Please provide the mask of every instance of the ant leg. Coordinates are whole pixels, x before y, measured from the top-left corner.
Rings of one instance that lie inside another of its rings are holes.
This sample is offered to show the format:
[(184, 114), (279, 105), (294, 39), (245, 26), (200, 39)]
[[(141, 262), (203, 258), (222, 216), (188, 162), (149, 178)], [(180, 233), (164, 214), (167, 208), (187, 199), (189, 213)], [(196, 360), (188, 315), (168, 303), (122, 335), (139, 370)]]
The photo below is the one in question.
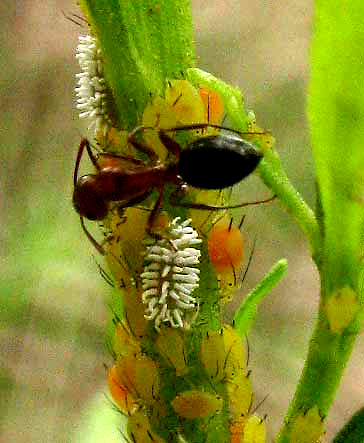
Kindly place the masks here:
[(167, 134), (164, 130), (160, 129), (158, 134), (160, 140), (168, 151), (168, 152), (173, 154), (176, 158), (176, 162), (178, 162), (180, 157), (181, 149), (180, 145), (174, 140), (170, 137)]
[(208, 210), (215, 210), (234, 209), (252, 205), (255, 205), (272, 202), (276, 198), (276, 194), (267, 199), (251, 202), (246, 202), (234, 205), (219, 206), (213, 205), (209, 205), (201, 203), (185, 203), (177, 201), (177, 195), (176, 191), (171, 194), (171, 204), (175, 206), (191, 208), (191, 209)]
[(86, 148), (90, 159), (93, 164), (98, 171), (100, 170), (100, 166), (98, 164), (97, 159), (92, 152), (89, 142), (85, 138), (86, 142)]
[(158, 199), (157, 200), (148, 218), (147, 233), (150, 236), (158, 240), (162, 239), (164, 237), (158, 233), (154, 231), (153, 230), (154, 225), (158, 215), (162, 206), (164, 194), (163, 196), (163, 188), (160, 189), (158, 189), (159, 193)]
[(101, 255), (105, 255), (105, 251), (102, 245), (98, 243), (87, 229), (84, 223), (83, 217), (81, 216), (80, 215), (80, 220), (81, 226), (85, 234), (89, 240), (96, 249)]
[(212, 128), (220, 129), (229, 131), (235, 133), (239, 135), (263, 135), (269, 133), (266, 131), (253, 132), (249, 131), (240, 131), (220, 125), (208, 123), (197, 123), (195, 124), (183, 125), (176, 127), (165, 129), (162, 130), (165, 132), (170, 132), (174, 131), (185, 130), (204, 129), (209, 127)]
[(74, 185), (75, 187), (77, 183), (78, 173), (80, 163), (83, 153), (85, 146), (86, 148), (91, 161), (98, 170), (100, 169), (97, 163), (97, 161), (91, 150), (90, 145), (87, 139), (86, 138), (82, 138), (80, 144), (76, 159), (75, 167), (74, 172)]
[(137, 159), (134, 157), (126, 155), (115, 154), (105, 153), (100, 153), (98, 157), (99, 158), (105, 157), (118, 158), (122, 160), (128, 161), (128, 162), (132, 163), (137, 166), (143, 166), (144, 164), (145, 163), (141, 160)]
[(153, 149), (152, 149), (144, 143), (139, 142), (136, 138), (136, 134), (140, 132), (142, 132), (146, 129), (155, 129), (151, 127), (139, 126), (138, 126), (128, 134), (128, 143), (131, 143), (134, 147), (136, 149), (142, 152), (148, 156), (151, 161), (151, 162), (155, 163), (159, 161), (159, 159), (157, 155)]

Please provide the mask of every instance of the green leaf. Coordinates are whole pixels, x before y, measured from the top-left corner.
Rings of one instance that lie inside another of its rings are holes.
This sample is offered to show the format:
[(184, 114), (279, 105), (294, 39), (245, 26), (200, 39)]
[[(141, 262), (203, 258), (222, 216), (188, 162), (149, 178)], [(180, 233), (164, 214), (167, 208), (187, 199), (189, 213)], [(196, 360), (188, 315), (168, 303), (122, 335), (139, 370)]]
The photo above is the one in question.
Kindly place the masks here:
[(288, 267), (286, 259), (281, 259), (276, 263), (257, 286), (251, 291), (235, 314), (234, 319), (235, 327), (241, 337), (246, 335), (254, 322), (259, 304), (263, 299), (279, 282), (286, 272)]
[(345, 426), (341, 429), (334, 439), (333, 443), (364, 443), (364, 408), (362, 408), (354, 415), (352, 417), (349, 422), (347, 422)]

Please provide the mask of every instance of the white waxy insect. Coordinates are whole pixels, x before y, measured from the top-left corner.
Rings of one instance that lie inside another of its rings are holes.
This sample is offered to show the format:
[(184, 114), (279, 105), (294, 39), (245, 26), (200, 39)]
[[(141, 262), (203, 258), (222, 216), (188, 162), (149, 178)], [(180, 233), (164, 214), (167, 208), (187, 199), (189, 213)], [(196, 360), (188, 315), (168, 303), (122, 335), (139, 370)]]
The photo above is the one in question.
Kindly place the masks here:
[(180, 217), (176, 217), (166, 228), (165, 239), (148, 239), (144, 261), (145, 265), (144, 271), (141, 275), (143, 292), (142, 301), (147, 307), (145, 318), (154, 321), (155, 328), (159, 331), (161, 323), (168, 323), (175, 328), (189, 328), (198, 315), (199, 304), (196, 298), (192, 296), (192, 292), (199, 286), (199, 275), (200, 271), (197, 267), (201, 253), (198, 249), (191, 247), (201, 243), (197, 233), (190, 225), (191, 219), (180, 223)]
[(105, 135), (107, 131), (112, 125), (111, 120), (107, 113), (107, 102), (109, 93), (106, 86), (103, 71), (103, 64), (101, 52), (96, 38), (90, 35), (85, 36), (80, 36), (76, 52), (76, 57), (79, 63), (82, 73), (76, 74), (77, 82), (77, 86), (75, 89), (77, 97), (77, 108), (79, 111), (79, 117), (90, 121), (89, 125), (89, 129), (94, 129), (96, 135), (101, 129)]

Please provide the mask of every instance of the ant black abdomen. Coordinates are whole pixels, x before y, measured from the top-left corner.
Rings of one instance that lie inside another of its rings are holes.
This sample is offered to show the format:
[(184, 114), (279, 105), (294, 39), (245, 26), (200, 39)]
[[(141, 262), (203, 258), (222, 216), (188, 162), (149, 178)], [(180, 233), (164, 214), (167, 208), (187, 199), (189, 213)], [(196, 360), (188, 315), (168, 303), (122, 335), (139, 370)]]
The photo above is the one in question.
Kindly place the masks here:
[(263, 156), (262, 152), (258, 150), (255, 146), (232, 134), (221, 134), (200, 138), (190, 143), (187, 149), (181, 151), (178, 166), (178, 173), (186, 183), (192, 186), (203, 189), (222, 189), (232, 186), (245, 178), (255, 170)]

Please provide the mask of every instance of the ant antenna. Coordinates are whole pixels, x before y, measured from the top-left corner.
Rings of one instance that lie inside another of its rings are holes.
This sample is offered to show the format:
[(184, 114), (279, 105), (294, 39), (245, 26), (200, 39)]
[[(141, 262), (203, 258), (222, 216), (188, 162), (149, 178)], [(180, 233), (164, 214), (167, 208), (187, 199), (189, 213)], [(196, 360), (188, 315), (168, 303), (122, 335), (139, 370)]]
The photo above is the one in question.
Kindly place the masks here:
[(115, 286), (112, 278), (99, 263), (95, 259), (97, 267), (98, 267), (99, 272), (101, 276), (105, 281), (108, 285), (114, 288)]
[(273, 195), (273, 196), (266, 199), (256, 201), (252, 202), (246, 202), (239, 204), (233, 205), (221, 206), (209, 205), (201, 203), (186, 203), (175, 201), (173, 201), (173, 205), (176, 206), (185, 207), (193, 209), (208, 210), (214, 210), (235, 209), (253, 205), (257, 205), (265, 203), (268, 203), (272, 201), (276, 198), (276, 195)]
[(103, 246), (98, 243), (87, 229), (84, 223), (84, 217), (80, 216), (80, 220), (81, 226), (85, 234), (89, 240), (99, 253), (104, 256), (105, 255), (105, 251), (103, 247)]
[(84, 24), (88, 24), (87, 20), (83, 17), (79, 15), (72, 13), (71, 15), (67, 15), (64, 11), (65, 10), (61, 10), (62, 13), (65, 18), (78, 26), (83, 27)]
[(246, 366), (248, 367), (249, 362), (250, 358), (250, 344), (248, 338), (248, 337), (246, 334), (245, 336), (247, 348), (247, 353)]

